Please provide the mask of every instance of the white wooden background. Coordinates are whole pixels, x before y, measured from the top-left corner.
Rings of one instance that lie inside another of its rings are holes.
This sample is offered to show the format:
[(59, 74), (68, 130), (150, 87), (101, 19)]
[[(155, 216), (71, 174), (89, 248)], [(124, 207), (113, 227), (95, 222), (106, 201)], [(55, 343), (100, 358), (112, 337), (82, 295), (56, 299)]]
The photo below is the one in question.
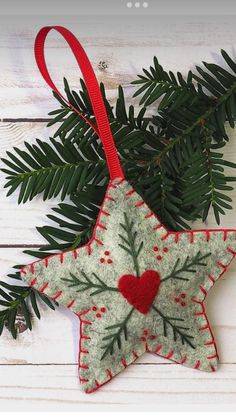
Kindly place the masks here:
[[(86, 395), (81, 391), (77, 374), (78, 333), (79, 329), (78, 320), (67, 310), (60, 308), (53, 312), (48, 309), (42, 309), (42, 320), (35, 319), (33, 332), (24, 331), (15, 342), (6, 331), (0, 339), (0, 409), (41, 410), (45, 409), (58, 410), (156, 409), (187, 409), (194, 405), (195, 409), (206, 408), (236, 408), (236, 264), (234, 264), (224, 279), (216, 285), (208, 298), (207, 310), (218, 345), (221, 362), (219, 371), (211, 374), (191, 370), (171, 363), (151, 354), (146, 355), (93, 395)], [(181, 18), (149, 17), (146, 25), (141, 18), (138, 23), (128, 19), (74, 17), (47, 17), (35, 18), (1, 18), (0, 30), (0, 152), (3, 157), (6, 150), (16, 146), (23, 147), (23, 141), (32, 141), (36, 138), (46, 139), (54, 131), (46, 127), (47, 113), (57, 105), (38, 72), (33, 58), (33, 42), (38, 29), (45, 24), (64, 24), (80, 38), (89, 54), (99, 79), (105, 82), (111, 100), (115, 98), (117, 84), (122, 83), (129, 98), (133, 93), (129, 83), (142, 68), (150, 64), (155, 54), (167, 69), (179, 70), (184, 73), (202, 60), (215, 60), (222, 63), (219, 53), (220, 48), (224, 48), (236, 58), (234, 47), (236, 40), (235, 22), (233, 17)], [(45, 215), (58, 201), (43, 204), (40, 197), (30, 203), (17, 206), (16, 194), (7, 199), (3, 188), (4, 178), (0, 173), (0, 272), (2, 280), (6, 280), (12, 266), (17, 263), (29, 262), (30, 258), (22, 255), (22, 248), (41, 244), (42, 240), (34, 227), (47, 223)], [(60, 87), (63, 75), (67, 76), (71, 85), (78, 88), (79, 72), (63, 40), (55, 34), (50, 34), (47, 45), (47, 55), (53, 77)], [(233, 193), (233, 209), (224, 219), (222, 225), (229, 228), (236, 227), (235, 211), (236, 205), (236, 194)], [(225, 151), (225, 157), (236, 161), (236, 132), (231, 134), (230, 142)], [(215, 227), (214, 221), (210, 216), (207, 227)], [(103, 60), (107, 65), (107, 70), (102, 70), (100, 64)]]

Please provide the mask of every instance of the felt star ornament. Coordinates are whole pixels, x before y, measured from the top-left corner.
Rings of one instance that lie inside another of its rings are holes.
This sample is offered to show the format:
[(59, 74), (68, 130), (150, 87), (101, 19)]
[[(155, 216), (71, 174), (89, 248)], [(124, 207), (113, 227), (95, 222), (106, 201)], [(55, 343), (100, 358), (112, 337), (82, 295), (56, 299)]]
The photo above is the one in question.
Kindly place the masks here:
[[(112, 149), (117, 159), (114, 164), (102, 135), (103, 143), (111, 175), (111, 179), (90, 242), (83, 247), (48, 257), (30, 264), (23, 268), (21, 272), (22, 278), (31, 286), (67, 307), (80, 317), (80, 340), (79, 371), (82, 388), (87, 392), (92, 392), (106, 383), (147, 351), (152, 352), (180, 364), (204, 371), (215, 371), (218, 363), (217, 351), (213, 335), (205, 312), (204, 301), (208, 292), (215, 283), (226, 271), (230, 263), (236, 255), (236, 230), (207, 230), (175, 232), (168, 231), (126, 180), (123, 175), (115, 148)], [(43, 43), (40, 37), (48, 33), (40, 31), (39, 46)], [(66, 39), (68, 33), (57, 27)], [(38, 66), (45, 75), (44, 68)]]
[(28, 265), (22, 271), (22, 278), (35, 288), (74, 311), (79, 316), (81, 324), (79, 370), (83, 389), (88, 392), (95, 390), (108, 381), (147, 351), (157, 354), (181, 364), (205, 371), (215, 371), (219, 359), (211, 329), (205, 313), (204, 304), (205, 297), (218, 278), (225, 272), (236, 253), (236, 231), (220, 230), (169, 232), (158, 220), (128, 182), (122, 179), (115, 179), (108, 187), (105, 199), (101, 208), (91, 241), (87, 245), (75, 250), (62, 253)]

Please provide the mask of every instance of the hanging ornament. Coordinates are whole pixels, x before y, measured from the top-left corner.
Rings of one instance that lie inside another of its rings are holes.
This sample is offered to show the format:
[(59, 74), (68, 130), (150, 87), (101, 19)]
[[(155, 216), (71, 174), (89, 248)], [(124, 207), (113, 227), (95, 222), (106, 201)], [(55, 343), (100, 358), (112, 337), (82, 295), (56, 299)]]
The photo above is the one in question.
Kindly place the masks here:
[[(236, 253), (236, 230), (194, 230), (179, 232), (168, 231), (133, 188), (125, 179), (114, 143), (100, 89), (90, 63), (78, 40), (67, 29), (60, 27), (45, 27), (38, 34), (35, 44), (35, 53), (38, 66), (44, 78), (52, 89), (62, 96), (52, 81), (48, 72), (44, 56), (44, 47), (46, 36), (51, 29), (57, 30), (68, 42), (82, 71), (96, 118), (97, 127), (90, 124), (99, 135), (103, 145), (110, 174), (110, 182), (91, 239), (86, 245), (76, 249), (48, 257), (25, 266), (21, 271), (21, 276), (28, 284), (74, 312), (80, 319), (79, 375), (82, 387), (88, 393), (96, 390), (122, 371), (147, 351), (156, 354), (180, 364), (204, 371), (215, 371), (218, 364), (218, 355), (212, 331), (205, 312), (204, 302), (209, 291), (216, 282), (227, 270)], [(78, 114), (78, 110), (68, 103)]]

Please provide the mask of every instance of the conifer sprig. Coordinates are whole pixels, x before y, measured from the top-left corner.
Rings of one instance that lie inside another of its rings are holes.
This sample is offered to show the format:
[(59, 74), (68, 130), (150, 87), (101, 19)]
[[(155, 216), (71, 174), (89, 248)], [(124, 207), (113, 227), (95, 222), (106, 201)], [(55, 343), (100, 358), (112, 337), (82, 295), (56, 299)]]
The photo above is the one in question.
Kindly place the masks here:
[(52, 303), (50, 299), (46, 296), (37, 292), (33, 289), (28, 287), (8, 284), (0, 280), (0, 298), (1, 296), (0, 304), (3, 308), (0, 312), (0, 337), (5, 327), (9, 330), (13, 338), (16, 339), (18, 331), (17, 326), (17, 317), (19, 313), (20, 313), (24, 320), (26, 327), (31, 331), (33, 326), (32, 321), (32, 312), (40, 320), (40, 313), (39, 306), (38, 302), (41, 301), (51, 309), (55, 310), (56, 303)]

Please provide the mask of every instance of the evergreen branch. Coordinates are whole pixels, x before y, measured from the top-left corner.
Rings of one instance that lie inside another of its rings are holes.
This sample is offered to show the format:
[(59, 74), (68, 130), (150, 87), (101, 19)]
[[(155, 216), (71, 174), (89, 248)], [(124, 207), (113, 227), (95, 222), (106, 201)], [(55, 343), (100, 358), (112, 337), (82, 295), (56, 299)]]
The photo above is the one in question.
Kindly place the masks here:
[(22, 320), (25, 324), (28, 329), (32, 331), (32, 319), (31, 321), (32, 314), (32, 310), (38, 319), (40, 319), (40, 312), (37, 300), (39, 299), (51, 309), (55, 310), (55, 307), (51, 301), (46, 296), (39, 293), (33, 289), (28, 287), (21, 286), (15, 285), (11, 285), (0, 281), (0, 295), (2, 298), (0, 301), (0, 306), (4, 307), (4, 309), (0, 311), (0, 335), (1, 335), (5, 325), (9, 330), (15, 340), (18, 334), (17, 319), (20, 316)]
[[(163, 102), (159, 107), (159, 115), (154, 116), (153, 121), (156, 125), (164, 130), (163, 134), (168, 138), (171, 139), (162, 150), (157, 153), (156, 158), (157, 165), (168, 157), (172, 162), (173, 168), (177, 170), (184, 159), (183, 152), (192, 136), (194, 136), (194, 143), (199, 137), (203, 126), (207, 127), (212, 130), (213, 138), (218, 141), (228, 140), (224, 125), (227, 119), (233, 129), (236, 116), (235, 96), (236, 94), (236, 69), (232, 60), (225, 51), (222, 51), (222, 55), (225, 61), (230, 67), (231, 73), (215, 64), (207, 63), (203, 63), (209, 72), (203, 71), (199, 66), (195, 67), (202, 78), (191, 72), (188, 75), (186, 82), (179, 72), (176, 78), (171, 71), (168, 75), (155, 59), (154, 67), (150, 67), (150, 72), (144, 70), (145, 76), (141, 76), (134, 84), (143, 83), (142, 89), (148, 88), (149, 84), (155, 86), (155, 83), (162, 83), (166, 86), (170, 83), (175, 90), (173, 94), (169, 96), (169, 91), (163, 91), (164, 96)], [(161, 84), (153, 89), (161, 94), (163, 88)], [(146, 94), (149, 100), (153, 98), (153, 94), (147, 90)], [(206, 88), (214, 97), (207, 95), (204, 91)], [(197, 81), (196, 89), (193, 84), (193, 80)], [(213, 75), (208, 75), (210, 71)]]
[(195, 349), (195, 347), (193, 343), (192, 344), (192, 339), (194, 339), (194, 337), (184, 332), (189, 330), (190, 328), (183, 327), (172, 322), (184, 322), (184, 319), (178, 318), (174, 318), (165, 316), (164, 314), (153, 305), (152, 307), (156, 313), (160, 316), (163, 322), (163, 332), (165, 337), (168, 337), (168, 331), (170, 327), (171, 329), (173, 334), (173, 338), (176, 342), (178, 337), (179, 337), (183, 345), (186, 344), (192, 348)]
[(112, 355), (114, 352), (114, 348), (117, 343), (118, 350), (122, 348), (122, 342), (121, 338), (123, 333), (126, 341), (128, 340), (128, 337), (127, 324), (131, 317), (135, 309), (133, 308), (132, 308), (124, 320), (120, 323), (115, 324), (111, 326), (106, 327), (107, 330), (112, 330), (117, 329), (115, 332), (103, 338), (104, 341), (108, 341), (107, 345), (104, 346), (100, 349), (105, 349), (105, 350), (101, 358), (102, 361), (108, 354)]
[(91, 239), (92, 233), (101, 204), (105, 195), (106, 187), (100, 186), (87, 185), (80, 193), (79, 196), (71, 196), (71, 203), (62, 203), (57, 207), (53, 209), (53, 213), (48, 215), (47, 217), (54, 222), (55, 226), (50, 225), (37, 228), (42, 237), (46, 240), (47, 244), (41, 247), (38, 251), (32, 250), (25, 251), (26, 254), (39, 258), (43, 258), (59, 251), (72, 250), (87, 243)]
[(119, 234), (120, 239), (127, 245), (119, 244), (119, 246), (129, 254), (130, 254), (133, 260), (134, 269), (138, 278), (140, 276), (140, 272), (138, 260), (138, 257), (143, 247), (143, 242), (139, 243), (138, 248), (136, 244), (137, 235), (137, 231), (133, 231), (134, 223), (133, 221), (130, 222), (126, 213), (124, 213), (124, 220), (125, 224), (120, 223), (120, 225), (124, 231), (126, 235), (126, 239), (123, 235)]
[(171, 225), (175, 231), (183, 228), (187, 230), (191, 228), (189, 226), (184, 220), (192, 221), (190, 208), (183, 205), (181, 193), (179, 192), (178, 178), (172, 179), (168, 173), (164, 165), (160, 163), (159, 167), (159, 171), (153, 178), (140, 179), (138, 189), (136, 185), (136, 189), (144, 198), (144, 200), (148, 205), (155, 212), (165, 225)]
[[(134, 116), (134, 108), (132, 105), (126, 108), (124, 93), (122, 86), (118, 86), (118, 92), (117, 99), (114, 111), (107, 98), (105, 88), (102, 82), (100, 86), (101, 93), (105, 104), (110, 124), (115, 123), (127, 128), (129, 128), (130, 132), (135, 129), (144, 131), (145, 132), (152, 118), (144, 118), (146, 112), (146, 108), (141, 108), (137, 116)], [(79, 130), (83, 130), (87, 136), (90, 129), (91, 130), (90, 126), (73, 111), (64, 100), (55, 93), (54, 95), (62, 107), (48, 114), (54, 117), (49, 124), (50, 126), (64, 119), (63, 123), (55, 133), (55, 137), (63, 137), (64, 141), (75, 139)], [(78, 93), (71, 90), (66, 79), (64, 77), (64, 87), (67, 98), (70, 103), (94, 123), (94, 113), (85, 83), (82, 78), (80, 81), (81, 89)], [(73, 122), (73, 116), (77, 116), (77, 120)], [(64, 118), (69, 115), (68, 119)]]
[(90, 295), (93, 296), (107, 291), (118, 292), (120, 291), (117, 288), (108, 286), (100, 279), (96, 273), (92, 274), (94, 278), (98, 281), (97, 283), (92, 281), (85, 272), (81, 271), (81, 274), (83, 278), (83, 280), (82, 280), (75, 275), (71, 273), (70, 272), (71, 279), (66, 278), (62, 278), (63, 281), (67, 282), (69, 287), (73, 287), (80, 288), (75, 291), (80, 292), (81, 292), (89, 290), (92, 290), (91, 291)]
[(203, 221), (205, 221), (208, 215), (210, 208), (213, 207), (215, 218), (218, 224), (220, 223), (220, 214), (225, 214), (225, 209), (232, 209), (231, 202), (233, 200), (224, 193), (233, 190), (233, 188), (227, 184), (235, 179), (233, 178), (229, 179), (224, 173), (224, 167), (226, 166), (236, 168), (235, 164), (223, 159), (223, 154), (215, 151), (211, 144), (211, 139), (209, 138), (201, 152), (192, 154), (194, 155), (189, 160), (188, 165), (182, 178), (183, 182), (182, 186), (183, 206), (187, 206), (191, 203), (195, 208), (195, 213), (201, 213)]
[(131, 83), (135, 85), (141, 85), (141, 87), (135, 92), (134, 97), (141, 95), (143, 95), (140, 101), (140, 105), (150, 106), (155, 102), (162, 97), (159, 106), (159, 110), (169, 107), (172, 110), (176, 109), (185, 102), (190, 100), (194, 103), (198, 96), (196, 89), (192, 81), (192, 72), (188, 72), (187, 82), (183, 79), (182, 75), (178, 72), (177, 77), (170, 71), (169, 73), (163, 70), (163, 68), (158, 61), (156, 56), (154, 59), (154, 66), (150, 66), (150, 71), (143, 69), (144, 75), (139, 75), (137, 80)]
[(180, 266), (180, 259), (178, 258), (175, 263), (173, 268), (170, 274), (162, 279), (161, 282), (162, 282), (166, 281), (170, 279), (174, 279), (186, 281), (189, 281), (189, 278), (187, 278), (179, 274), (188, 273), (196, 273), (197, 271), (197, 267), (201, 266), (205, 266), (208, 264), (204, 262), (211, 254), (211, 253), (206, 254), (202, 256), (200, 251), (191, 259), (188, 255), (185, 260), (182, 264), (182, 266)]
[(87, 159), (82, 156), (79, 148), (71, 143), (64, 144), (51, 138), (50, 140), (51, 144), (37, 140), (37, 145), (24, 144), (28, 150), (27, 152), (14, 147), (15, 155), (7, 151), (8, 159), (3, 158), (2, 160), (8, 168), (1, 170), (6, 173), (8, 181), (5, 185), (9, 190), (7, 195), (11, 195), (20, 186), (19, 202), (25, 202), (32, 199), (41, 192), (44, 192), (43, 198), (48, 199), (55, 197), (61, 192), (61, 197), (64, 201), (65, 195), (81, 191), (84, 186), (90, 181), (99, 182), (108, 176), (104, 158), (102, 160), (98, 155), (94, 155), (92, 159)]
[[(172, 158), (173, 154), (171, 153), (175, 150), (176, 146), (180, 146), (182, 143), (184, 148), (186, 145), (186, 141), (194, 132), (197, 128), (197, 130), (201, 128), (204, 123), (207, 127), (207, 122), (212, 122), (212, 119), (222, 106), (226, 105), (225, 104), (232, 95), (236, 95), (236, 80), (232, 87), (222, 96), (219, 99), (215, 105), (209, 108), (200, 115), (197, 115), (196, 119), (192, 123), (192, 124), (183, 130), (169, 142), (164, 149), (159, 152), (154, 158), (157, 163), (162, 162), (166, 158)], [(225, 119), (218, 121), (221, 127), (224, 127)], [(228, 139), (226, 135), (225, 131), (221, 132), (221, 136), (225, 137)]]

